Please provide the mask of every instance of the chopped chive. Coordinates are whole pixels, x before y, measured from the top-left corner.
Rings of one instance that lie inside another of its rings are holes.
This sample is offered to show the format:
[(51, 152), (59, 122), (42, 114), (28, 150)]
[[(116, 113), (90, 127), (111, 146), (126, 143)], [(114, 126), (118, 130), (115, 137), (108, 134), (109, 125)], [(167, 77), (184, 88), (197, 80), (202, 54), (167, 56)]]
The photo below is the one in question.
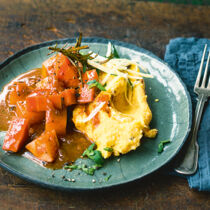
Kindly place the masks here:
[(94, 175), (95, 170), (96, 170), (101, 167), (103, 166), (99, 165), (96, 164), (92, 166), (88, 167), (86, 166), (88, 165), (83, 164), (79, 165), (77, 165), (65, 166), (64, 169), (68, 169), (75, 170), (77, 169), (82, 171), (89, 175)]
[(114, 52), (113, 53), (115, 58), (120, 58), (120, 57), (114, 45), (112, 45), (114, 50)]
[(119, 76), (116, 74), (109, 74), (113, 76)]
[(107, 147), (105, 148), (104, 149), (104, 150), (109, 152), (113, 152), (113, 149), (108, 147)]
[(102, 91), (106, 91), (105, 87), (97, 81), (96, 80), (92, 80), (88, 82), (87, 83), (89, 87), (90, 90), (92, 87), (96, 87)]
[(87, 84), (90, 85), (97, 82), (96, 80), (90, 80), (92, 81), (88, 81)]
[(163, 152), (165, 144), (172, 142), (169, 140), (163, 140), (165, 141), (161, 141), (158, 146), (158, 153), (159, 153)]
[(111, 177), (113, 175), (110, 175), (106, 177), (105, 180), (106, 181), (108, 181)]
[(107, 46), (107, 50), (106, 57), (108, 58), (106, 62), (113, 58), (120, 58), (120, 57), (114, 45), (110, 42), (109, 42)]
[(128, 77), (128, 84), (129, 84), (132, 89), (133, 87), (133, 85), (130, 79)]
[(99, 76), (100, 70), (96, 68), (96, 71)]

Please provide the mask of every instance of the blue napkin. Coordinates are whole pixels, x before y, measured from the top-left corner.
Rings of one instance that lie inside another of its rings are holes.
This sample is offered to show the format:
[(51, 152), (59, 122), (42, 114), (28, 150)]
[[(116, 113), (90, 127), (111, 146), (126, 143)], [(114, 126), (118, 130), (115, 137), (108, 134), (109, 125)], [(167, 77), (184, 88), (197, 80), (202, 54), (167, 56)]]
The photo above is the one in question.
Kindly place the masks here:
[[(210, 49), (210, 39), (186, 38), (175, 38), (170, 41), (166, 48), (165, 56), (164, 60), (175, 70), (176, 70), (179, 75), (182, 79), (186, 85), (189, 92), (191, 96), (193, 107), (195, 110), (196, 102), (196, 95), (193, 91), (194, 86), (197, 75), (199, 68), (205, 44), (208, 44), (207, 53)], [(208, 101), (204, 109), (204, 113), (201, 122), (198, 134), (198, 143), (200, 148), (199, 152), (199, 156), (198, 169), (195, 175), (190, 176), (186, 176), (190, 187), (196, 189), (200, 191), (210, 191), (210, 102)], [(207, 57), (206, 55), (205, 62), (206, 64)]]

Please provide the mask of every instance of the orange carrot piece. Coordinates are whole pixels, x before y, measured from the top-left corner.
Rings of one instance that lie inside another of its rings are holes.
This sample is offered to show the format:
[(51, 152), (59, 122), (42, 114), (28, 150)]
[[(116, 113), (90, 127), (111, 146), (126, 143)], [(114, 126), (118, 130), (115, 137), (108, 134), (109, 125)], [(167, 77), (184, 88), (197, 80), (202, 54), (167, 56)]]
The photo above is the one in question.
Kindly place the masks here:
[(46, 131), (55, 130), (57, 135), (64, 135), (66, 134), (67, 116), (67, 109), (65, 108), (61, 109), (63, 110), (49, 109), (46, 112), (46, 120), (45, 129)]
[(44, 119), (45, 115), (45, 113), (43, 112), (31, 112), (27, 110), (26, 103), (25, 101), (19, 101), (18, 103), (17, 101), (16, 108), (16, 113), (18, 117), (24, 118), (28, 120), (29, 124), (29, 125), (33, 125), (34, 124), (39, 123)]
[(56, 69), (55, 65), (56, 63), (56, 55), (54, 55), (52, 56), (43, 62), (42, 67), (42, 77), (44, 78), (48, 76), (49, 75), (55, 75), (56, 73)]
[(5, 137), (2, 149), (6, 151), (18, 152), (24, 145), (28, 137), (29, 125), (29, 123), (27, 119), (15, 117), (11, 122), (8, 130)]
[(82, 76), (83, 81), (84, 85), (81, 85), (80, 83), (79, 90), (79, 97), (77, 98), (77, 102), (81, 104), (89, 103), (93, 101), (95, 96), (95, 89), (94, 87), (90, 89), (89, 88), (87, 84), (86, 84), (88, 81), (95, 80), (97, 81), (98, 79), (98, 75), (96, 70), (94, 69), (95, 70), (90, 70), (85, 72)]
[(76, 93), (75, 89), (67, 89), (65, 90), (61, 93), (64, 99), (64, 102), (65, 106), (69, 106), (73, 104), (76, 104)]
[(63, 105), (62, 99), (62, 95), (57, 93), (54, 94), (50, 95), (49, 94), (48, 98), (51, 102), (54, 108), (58, 109), (62, 109)]
[(63, 90), (64, 89), (63, 87), (63, 83), (59, 82), (57, 78), (55, 77), (57, 76), (49, 76), (43, 79), (39, 82), (36, 85), (36, 89), (38, 90), (47, 89), (51, 91), (51, 92), (58, 91), (58, 92)]
[(94, 87), (90, 89), (89, 90), (89, 86), (86, 84), (82, 85), (84, 86), (80, 85), (79, 92), (79, 97), (77, 98), (77, 102), (81, 104), (89, 103), (93, 101), (95, 96), (95, 89)]
[(58, 55), (57, 53), (56, 73), (58, 80), (62, 81), (66, 87), (77, 87), (79, 83), (78, 74), (77, 68), (69, 61), (68, 57), (60, 53)]
[(25, 100), (25, 98), (29, 92), (29, 88), (26, 83), (22, 82), (18, 82), (13, 85), (15, 86), (12, 86), (11, 91), (9, 93), (8, 101), (9, 105), (16, 105), (17, 101), (24, 100)]
[(38, 94), (40, 93), (35, 92), (26, 97), (26, 102), (27, 110), (31, 112), (39, 112), (46, 111), (47, 109), (47, 96), (43, 95)]
[(98, 82), (98, 75), (96, 70), (94, 69), (95, 70), (91, 70), (87, 71), (82, 75), (83, 83), (87, 83), (89, 81), (93, 80), (97, 80)]
[(43, 62), (42, 69), (42, 73), (43, 77), (45, 77), (49, 75), (53, 75), (57, 77), (59, 81), (63, 82), (66, 87), (77, 87), (79, 83), (78, 74), (78, 72), (75, 66), (69, 61), (68, 57), (62, 54), (63, 53), (59, 53), (55, 55)]
[(42, 134), (42, 135), (26, 145), (26, 149), (30, 151), (34, 156), (43, 161), (49, 162), (53, 162), (56, 158), (58, 154), (59, 144), (56, 134), (55, 130), (50, 130), (52, 131), (47, 131)]

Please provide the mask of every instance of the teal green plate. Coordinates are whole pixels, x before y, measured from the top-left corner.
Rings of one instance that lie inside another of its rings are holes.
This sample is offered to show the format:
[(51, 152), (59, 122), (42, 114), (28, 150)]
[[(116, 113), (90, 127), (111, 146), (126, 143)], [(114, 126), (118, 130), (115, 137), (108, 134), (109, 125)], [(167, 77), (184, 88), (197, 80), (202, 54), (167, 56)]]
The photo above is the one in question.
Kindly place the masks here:
[[(77, 170), (70, 172), (63, 169), (52, 171), (51, 169), (43, 168), (30, 160), (18, 155), (6, 153), (0, 147), (0, 166), (20, 177), (36, 184), (55, 189), (66, 190), (70, 191), (75, 190), (87, 190), (107, 188), (127, 183), (141, 178), (155, 171), (170, 161), (179, 151), (187, 137), (191, 126), (191, 103), (189, 95), (185, 86), (178, 76), (168, 65), (151, 53), (134, 45), (113, 40), (109, 40), (101, 38), (94, 37), (92, 38), (84, 38), (83, 44), (88, 44), (93, 52), (99, 52), (100, 55), (105, 55), (108, 41), (110, 41), (115, 45), (120, 57), (133, 59), (139, 61), (150, 73), (154, 75), (154, 79), (145, 79), (146, 87), (146, 92), (148, 96), (148, 102), (153, 113), (153, 118), (150, 126), (159, 130), (158, 136), (154, 139), (143, 139), (141, 145), (138, 149), (120, 157), (120, 161), (113, 157), (105, 161), (104, 167), (96, 171), (94, 176), (87, 175), (82, 172), (79, 175)], [(66, 43), (75, 43), (75, 39), (66, 39), (51, 41), (29, 47), (21, 51), (10, 57), (0, 65), (0, 90), (11, 80), (20, 74), (36, 67), (41, 67), (42, 62), (48, 57), (48, 46), (57, 44), (61, 46)], [(166, 146), (164, 151), (158, 155), (158, 143), (169, 138), (172, 142)], [(74, 178), (76, 182), (68, 182), (61, 178), (63, 176), (70, 178)], [(0, 132), (0, 142), (2, 146), (5, 132)], [(107, 176), (112, 175), (107, 182), (104, 172), (106, 172)], [(159, 102), (155, 102), (155, 99), (159, 99)], [(95, 184), (91, 181), (95, 179)]]

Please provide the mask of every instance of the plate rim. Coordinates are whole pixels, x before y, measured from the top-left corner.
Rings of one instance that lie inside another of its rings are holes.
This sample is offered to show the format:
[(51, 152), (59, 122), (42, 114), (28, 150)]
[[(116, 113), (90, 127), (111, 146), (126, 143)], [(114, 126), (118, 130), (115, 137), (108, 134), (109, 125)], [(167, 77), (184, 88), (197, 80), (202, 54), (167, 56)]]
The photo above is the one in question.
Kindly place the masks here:
[[(175, 74), (175, 75), (184, 89), (187, 99), (189, 110), (188, 127), (185, 135), (183, 138), (182, 142), (178, 148), (172, 156), (157, 167), (152, 170), (148, 173), (139, 177), (128, 180), (124, 180), (117, 183), (104, 186), (90, 187), (86, 187), (82, 188), (78, 187), (73, 187), (71, 186), (65, 187), (58, 184), (50, 183), (31, 177), (17, 171), (1, 161), (0, 159), (0, 167), (8, 171), (14, 175), (29, 182), (37, 185), (55, 190), (59, 190), (72, 192), (77, 191), (89, 191), (105, 189), (111, 188), (124, 185), (141, 179), (155, 172), (160, 169), (172, 160), (179, 152), (183, 146), (185, 142), (188, 137), (192, 123), (192, 104), (190, 95), (185, 84), (180, 77), (176, 71), (174, 70), (164, 61), (151, 52), (143, 48), (139, 47), (134, 44), (121, 41), (117, 40), (103, 38), (101, 37), (94, 36), (92, 37), (84, 37), (82, 42), (99, 43), (105, 44), (111, 41), (115, 45), (131, 49), (138, 52), (145, 54), (157, 60), (161, 63), (167, 66), (168, 69)], [(57, 43), (60, 44), (68, 42), (76, 42), (76, 36), (71, 38), (67, 38), (51, 40), (28, 46), (18, 51), (4, 60), (4, 61), (0, 63), (0, 74), (2, 69), (14, 60), (27, 53), (44, 47), (53, 45)]]

